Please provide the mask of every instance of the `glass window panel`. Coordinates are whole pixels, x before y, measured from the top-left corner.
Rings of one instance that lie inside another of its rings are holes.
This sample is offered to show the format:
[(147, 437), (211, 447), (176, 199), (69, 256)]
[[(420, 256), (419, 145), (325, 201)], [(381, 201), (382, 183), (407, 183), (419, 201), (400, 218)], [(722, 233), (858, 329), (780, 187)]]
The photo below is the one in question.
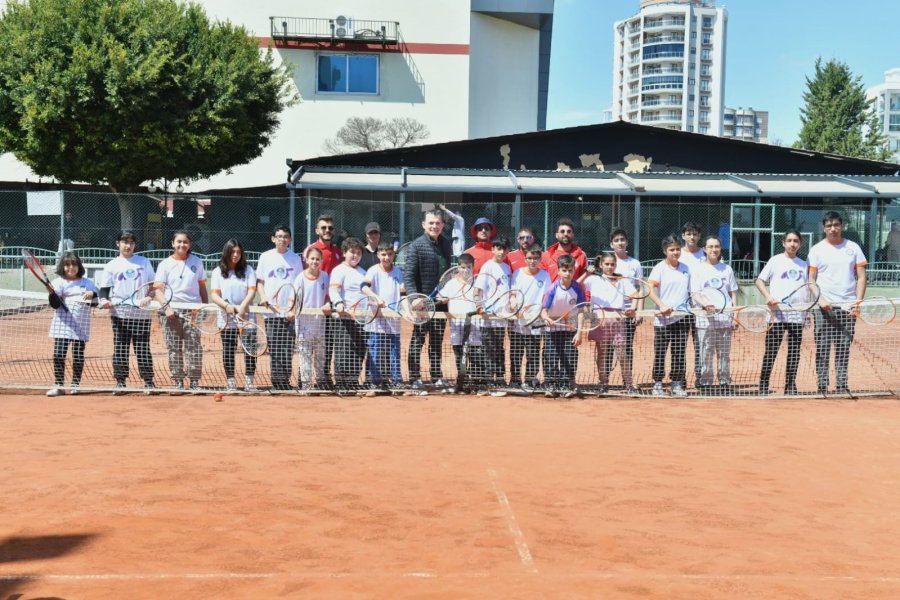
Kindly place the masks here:
[(318, 91), (323, 92), (345, 92), (347, 83), (346, 70), (346, 56), (342, 55), (323, 55), (319, 56), (318, 81)]
[(378, 57), (369, 55), (361, 56), (351, 56), (348, 57), (349, 69), (349, 91), (352, 93), (363, 93), (374, 94), (378, 93)]

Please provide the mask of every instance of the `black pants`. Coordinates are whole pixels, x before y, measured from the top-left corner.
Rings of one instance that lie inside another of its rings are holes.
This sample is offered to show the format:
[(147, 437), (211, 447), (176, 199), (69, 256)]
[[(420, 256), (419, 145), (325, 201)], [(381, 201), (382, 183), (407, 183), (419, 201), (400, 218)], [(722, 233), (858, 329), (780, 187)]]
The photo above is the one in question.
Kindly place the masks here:
[[(296, 333), (293, 320), (280, 317), (269, 317), (265, 322), (268, 340), (271, 365), (271, 377), (273, 389), (278, 390), (291, 390), (290, 380), (292, 369), (292, 360)], [(326, 322), (332, 320), (328, 318)]]
[(335, 355), (335, 351), (336, 341), (339, 334), (338, 331), (340, 327), (338, 320), (327, 318), (325, 322), (324, 355), (325, 365), (325, 377), (326, 381), (321, 383), (331, 383), (337, 370), (337, 364), (333, 366), (332, 361)]
[[(223, 364), (226, 376), (233, 379), (235, 375), (235, 352), (238, 340), (238, 329), (234, 328), (228, 328), (222, 330), (220, 334), (223, 348)], [(246, 376), (255, 376), (257, 361), (256, 357), (250, 355), (243, 351), (243, 348), (238, 347), (238, 349), (244, 356), (244, 363)]]
[(662, 382), (665, 375), (665, 359), (667, 351), (671, 348), (670, 355), (670, 365), (669, 378), (671, 382), (683, 382), (686, 368), (686, 361), (685, 357), (687, 338), (692, 325), (687, 318), (683, 318), (666, 326), (654, 326), (654, 358), (652, 376), (654, 382)]
[[(694, 360), (694, 365), (695, 385), (699, 385), (701, 374), (700, 342), (696, 325), (696, 320), (695, 316), (691, 314), (686, 316), (682, 321), (686, 321), (689, 327), (688, 332), (691, 338)], [(684, 387), (687, 387), (687, 382), (685, 374), (683, 369), (681, 377), (681, 380)]]
[(80, 340), (73, 340), (61, 338), (54, 338), (54, 347), (53, 358), (55, 385), (60, 386), (64, 385), (65, 379), (65, 361), (69, 345), (72, 344), (72, 361), (73, 365), (72, 374), (72, 384), (75, 385), (79, 384), (82, 376), (85, 360), (84, 354), (85, 342)]
[(441, 366), (443, 339), (446, 319), (435, 318), (422, 325), (414, 325), (407, 357), (410, 381), (414, 381), (421, 378), (421, 357), (427, 335), (429, 347), (428, 351), (430, 376), (432, 381), (442, 378)]
[(353, 389), (358, 387), (364, 358), (366, 354), (367, 346), (366, 333), (361, 325), (354, 320), (349, 318), (336, 320), (334, 352), (335, 360), (335, 384), (338, 389)]
[(131, 319), (116, 317), (111, 318), (114, 339), (113, 372), (117, 382), (125, 382), (129, 374), (129, 347), (133, 346), (135, 355), (137, 359), (139, 373), (144, 382), (148, 384), (153, 383), (154, 378), (152, 357), (150, 349), (150, 341), (151, 319)]
[(850, 350), (854, 335), (856, 321), (849, 311), (836, 307), (829, 311), (823, 311), (817, 308), (813, 310), (815, 329), (817, 383), (819, 388), (827, 388), (829, 381), (829, 375), (831, 348), (834, 347), (834, 363), (836, 375), (836, 384), (838, 388), (846, 388), (848, 384), (848, 373)]
[(778, 322), (773, 324), (765, 336), (765, 350), (760, 377), (760, 386), (767, 388), (782, 339), (787, 332), (787, 355), (785, 381), (785, 388), (792, 388), (796, 386), (796, 378), (800, 356), (803, 330), (803, 323), (784, 323)]
[(510, 359), (511, 385), (516, 385), (523, 383), (521, 379), (521, 365), (524, 354), (526, 360), (525, 371), (525, 383), (529, 383), (536, 379), (540, 365), (541, 336), (524, 334), (510, 330)]
[(501, 385), (505, 383), (505, 370), (506, 362), (505, 339), (506, 327), (482, 327), (482, 335), (483, 353), (485, 361), (484, 368), (486, 380)]
[(544, 334), (544, 385), (566, 388), (572, 388), (575, 384), (575, 375), (578, 357), (577, 348), (572, 342), (574, 335), (571, 331), (552, 331)]

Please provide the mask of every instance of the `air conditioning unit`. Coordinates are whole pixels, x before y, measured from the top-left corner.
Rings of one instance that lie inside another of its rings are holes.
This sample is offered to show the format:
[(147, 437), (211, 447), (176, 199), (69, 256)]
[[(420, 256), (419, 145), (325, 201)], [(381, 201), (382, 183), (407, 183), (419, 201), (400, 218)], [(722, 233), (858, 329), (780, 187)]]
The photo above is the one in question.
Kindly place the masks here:
[(353, 23), (353, 19), (343, 15), (339, 15), (334, 20), (334, 36), (340, 38), (350, 38), (354, 37)]

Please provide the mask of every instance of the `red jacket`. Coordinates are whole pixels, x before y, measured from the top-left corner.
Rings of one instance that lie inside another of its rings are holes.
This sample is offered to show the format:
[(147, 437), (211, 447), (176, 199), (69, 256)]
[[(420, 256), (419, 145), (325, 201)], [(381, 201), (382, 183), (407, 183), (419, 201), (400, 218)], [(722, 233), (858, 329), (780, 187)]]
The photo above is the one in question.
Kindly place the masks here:
[(520, 249), (509, 253), (507, 256), (507, 260), (509, 263), (513, 272), (528, 265), (527, 264), (525, 258), (525, 253)]
[(304, 261), (308, 252), (311, 248), (317, 248), (321, 250), (323, 254), (323, 261), (321, 269), (329, 275), (335, 267), (343, 261), (343, 256), (339, 246), (332, 244), (327, 244), (318, 240), (306, 248), (303, 253)]
[(579, 279), (586, 271), (588, 261), (585, 252), (577, 245), (573, 244), (571, 252), (567, 252), (560, 247), (559, 242), (547, 248), (542, 256), (541, 263), (541, 268), (547, 271), (552, 281), (556, 281), (558, 277), (558, 271), (556, 261), (559, 256), (570, 255), (575, 259), (575, 267), (574, 280)]
[[(493, 243), (491, 240), (486, 242), (477, 242), (471, 247), (465, 250), (464, 254), (468, 254), (474, 257), (474, 266), (473, 273), (478, 274), (483, 265), (491, 260), (493, 255), (492, 253)], [(507, 264), (510, 264), (508, 257), (503, 261)]]

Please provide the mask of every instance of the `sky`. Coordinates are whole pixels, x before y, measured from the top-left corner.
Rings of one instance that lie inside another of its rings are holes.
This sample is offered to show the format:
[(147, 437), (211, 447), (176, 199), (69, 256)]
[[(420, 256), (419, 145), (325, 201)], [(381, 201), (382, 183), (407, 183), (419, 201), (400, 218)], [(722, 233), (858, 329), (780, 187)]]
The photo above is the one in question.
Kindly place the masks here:
[[(900, 66), (900, 0), (733, 0), (716, 4), (726, 8), (728, 15), (726, 57), (725, 104), (730, 107), (748, 107), (769, 112), (769, 141), (789, 145), (797, 140), (801, 126), (800, 114), (807, 77), (813, 75), (816, 57), (845, 62), (866, 88), (882, 83), (885, 71)], [(602, 122), (602, 113), (612, 105), (613, 23), (637, 14), (640, 0), (555, 0), (548, 103), (547, 129)]]

